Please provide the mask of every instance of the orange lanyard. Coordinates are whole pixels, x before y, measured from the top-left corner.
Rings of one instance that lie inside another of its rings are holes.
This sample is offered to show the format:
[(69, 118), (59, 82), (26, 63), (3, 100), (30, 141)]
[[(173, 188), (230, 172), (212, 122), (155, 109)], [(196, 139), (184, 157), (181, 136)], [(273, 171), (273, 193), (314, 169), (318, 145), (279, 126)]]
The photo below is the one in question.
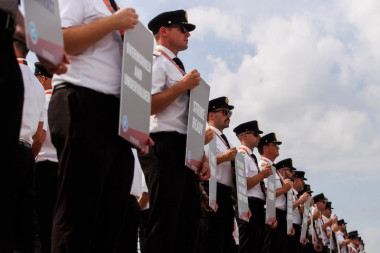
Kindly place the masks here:
[(283, 179), (281, 175), (277, 170), (276, 172), (280, 179), (281, 184), (283, 185)]
[(19, 59), (17, 60), (19, 64), (23, 64), (27, 66), (28, 65), (26, 60)]
[(50, 89), (49, 91), (45, 91), (46, 96), (47, 95), (52, 94), (52, 91)]
[(220, 137), (218, 133), (212, 129), (210, 128), (215, 135), (220, 139), (227, 149), (228, 151), (230, 149), (225, 142), (222, 137)]
[(183, 76), (186, 75), (185, 71), (178, 66), (169, 56), (166, 52), (161, 49), (157, 49), (157, 51), (164, 55), (167, 59), (173, 63), (182, 74)]
[[(113, 15), (119, 8), (115, 2), (116, 5), (116, 9), (117, 7), (116, 11), (112, 6), (109, 0), (103, 0), (104, 3), (108, 9)], [(122, 36), (124, 35), (124, 31), (120, 31), (120, 35)]]

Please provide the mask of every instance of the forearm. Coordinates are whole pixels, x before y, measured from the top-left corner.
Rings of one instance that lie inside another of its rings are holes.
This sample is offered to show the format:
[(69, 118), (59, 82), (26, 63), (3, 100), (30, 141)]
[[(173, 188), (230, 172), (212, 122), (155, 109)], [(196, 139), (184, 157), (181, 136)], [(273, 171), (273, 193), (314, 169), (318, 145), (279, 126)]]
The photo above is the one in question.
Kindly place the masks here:
[(322, 230), (326, 230), (327, 226), (328, 227), (332, 225), (329, 223), (331, 223), (329, 219), (327, 222), (322, 225)]
[(302, 203), (303, 205), (303, 203), (302, 199), (299, 199), (293, 202), (293, 209), (294, 209), (301, 205)]
[(32, 148), (32, 152), (35, 158), (37, 156), (41, 149), (43, 143), (46, 137), (46, 132), (47, 131), (43, 130), (43, 126), (44, 122), (39, 122), (39, 124), (38, 128), (36, 132), (32, 138), (33, 139)]
[(221, 163), (230, 161), (229, 158), (228, 154), (224, 153), (225, 154), (222, 154), (218, 156), (217, 157), (217, 165), (221, 164)]
[(282, 187), (277, 189), (276, 190), (276, 197), (277, 197), (283, 194), (287, 193), (288, 190), (286, 188)]
[(112, 16), (107, 16), (109, 17), (102, 18), (88, 24), (66, 28), (62, 29), (65, 51), (70, 55), (76, 55), (82, 52), (95, 43), (101, 39), (109, 33), (115, 29), (115, 24), (114, 24)]
[(180, 81), (167, 90), (156, 94), (152, 95), (151, 111), (151, 115), (154, 115), (159, 113), (165, 109), (186, 90), (182, 88), (181, 81)]
[(247, 179), (247, 190), (251, 189), (252, 188), (261, 182), (264, 178), (262, 174), (263, 173), (258, 173), (258, 174), (252, 177), (248, 178)]

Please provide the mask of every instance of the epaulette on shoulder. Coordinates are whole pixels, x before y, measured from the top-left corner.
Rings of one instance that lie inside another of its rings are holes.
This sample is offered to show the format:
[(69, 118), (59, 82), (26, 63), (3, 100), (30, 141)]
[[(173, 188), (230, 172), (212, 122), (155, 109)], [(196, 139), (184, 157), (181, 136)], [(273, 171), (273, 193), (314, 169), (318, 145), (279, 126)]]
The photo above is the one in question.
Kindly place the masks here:
[(157, 51), (155, 51), (152, 53), (154, 54), (152, 55), (157, 57), (161, 55), (161, 52)]

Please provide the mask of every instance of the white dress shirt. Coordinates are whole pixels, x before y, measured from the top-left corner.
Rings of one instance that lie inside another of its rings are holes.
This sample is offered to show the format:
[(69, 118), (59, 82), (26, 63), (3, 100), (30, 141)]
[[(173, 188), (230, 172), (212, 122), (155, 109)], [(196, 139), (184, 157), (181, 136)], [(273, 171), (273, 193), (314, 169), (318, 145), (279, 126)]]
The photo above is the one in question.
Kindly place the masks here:
[[(254, 160), (251, 156), (253, 153), (248, 147), (244, 146), (240, 146), (239, 151), (244, 151), (244, 155), (246, 172), (246, 177), (249, 178), (256, 176), (259, 173), (258, 168)], [(247, 196), (250, 197), (255, 197), (264, 200), (265, 198), (263, 191), (262, 191), (260, 183), (249, 189), (247, 189)]]
[[(43, 122), (46, 116), (46, 112), (44, 108), (45, 98), (45, 93), (43, 88), (40, 82), (34, 75), (27, 65), (19, 63), (22, 74), (24, 86), (24, 100), (23, 109), (22, 120), (19, 139), (32, 145), (33, 141), (32, 136), (36, 133), (38, 126), (39, 122)], [(19, 58), (16, 60), (25, 61), (23, 58)]]
[[(265, 157), (261, 157), (260, 162), (259, 160), (259, 165), (260, 169), (262, 167), (262, 163), (265, 162), (271, 165), (272, 165), (272, 171), (273, 169), (277, 172), (272, 175), (270, 177), (274, 176), (275, 178), (275, 189), (281, 188), (282, 187), (281, 178), (280, 180), (281, 175), (276, 171), (276, 169), (273, 165), (273, 161), (270, 160)], [(281, 210), (286, 211), (286, 207), (287, 203), (286, 202), (286, 198), (284, 194), (282, 194), (275, 198), (276, 208)], [(267, 178), (265, 179), (264, 180), (265, 186), (268, 187), (268, 178)]]
[[(339, 246), (340, 242), (341, 242), (345, 240), (342, 232), (338, 231), (336, 234), (337, 245)], [(347, 245), (344, 245), (344, 246), (340, 248), (340, 252), (343, 253), (348, 253)]]
[[(228, 186), (233, 187), (232, 173), (231, 169), (231, 161), (226, 161), (228, 162), (224, 162), (217, 165), (216, 174), (217, 182)], [(212, 126), (208, 126), (214, 131), (214, 138), (216, 138), (216, 155), (218, 156), (224, 153), (229, 150), (229, 149), (224, 142), (220, 136), (223, 133), (216, 128)], [(204, 148), (206, 156), (208, 156), (209, 152), (209, 145), (205, 145)]]
[(47, 116), (47, 112), (51, 96), (52, 89), (48, 90), (45, 90), (45, 99), (46, 97), (44, 109), (45, 107), (46, 116), (44, 122), (44, 129), (46, 132), (46, 136), (44, 142), (38, 155), (36, 159), (37, 162), (46, 161), (46, 160), (54, 162), (58, 162), (57, 154), (56, 150), (51, 141), (50, 134), (50, 130), (48, 124)]
[[(171, 104), (162, 111), (154, 115), (151, 115), (150, 124), (150, 132), (154, 133), (164, 131), (170, 132), (175, 131), (182, 134), (187, 134), (188, 114), (189, 95), (184, 91), (180, 96), (175, 99)], [(172, 61), (168, 59), (165, 55), (161, 54), (157, 51), (159, 49), (164, 51), (171, 59), (177, 57), (170, 50), (162, 46), (158, 45), (156, 48), (155, 52), (158, 52), (153, 60), (152, 71), (152, 95), (162, 92), (167, 90), (183, 79), (183, 75)]]
[[(293, 223), (298, 225), (302, 225), (302, 216), (300, 212), (299, 213), (299, 208), (297, 205), (297, 207), (293, 209)], [(293, 190), (293, 201), (299, 200), (298, 199), (297, 197), (298, 193), (294, 188)]]
[[(67, 73), (53, 76), (53, 86), (64, 82), (68, 82), (78, 86), (86, 87), (105, 94), (119, 95), (121, 88), (122, 47), (122, 43), (120, 31), (114, 30), (89, 47), (79, 54), (69, 56), (71, 63), (69, 64)], [(62, 28), (66, 28), (84, 25), (91, 23), (94, 21), (112, 15), (106, 6), (103, 1), (83, 0), (59, 0), (59, 4)], [(76, 5), (76, 9), (71, 7)]]

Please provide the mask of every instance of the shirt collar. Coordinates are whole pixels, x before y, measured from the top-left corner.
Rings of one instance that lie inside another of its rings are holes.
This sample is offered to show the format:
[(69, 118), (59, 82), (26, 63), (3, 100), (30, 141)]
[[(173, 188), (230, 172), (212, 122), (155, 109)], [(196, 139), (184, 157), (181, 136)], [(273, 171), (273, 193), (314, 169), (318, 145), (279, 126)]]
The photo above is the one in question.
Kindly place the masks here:
[(220, 136), (222, 134), (223, 134), (220, 130), (212, 126), (208, 126), (213, 130)]
[(269, 159), (263, 156), (261, 158), (265, 161), (271, 165), (274, 164), (272, 163), (274, 162)]
[(161, 45), (157, 45), (156, 48), (156, 50), (160, 49), (164, 51), (167, 55), (168, 53), (168, 56), (172, 59), (176, 57), (177, 57), (172, 51), (165, 47)]
[(249, 156), (250, 155), (254, 153), (246, 146), (242, 145), (241, 144), (240, 149), (244, 148), (247, 152), (248, 151)]

